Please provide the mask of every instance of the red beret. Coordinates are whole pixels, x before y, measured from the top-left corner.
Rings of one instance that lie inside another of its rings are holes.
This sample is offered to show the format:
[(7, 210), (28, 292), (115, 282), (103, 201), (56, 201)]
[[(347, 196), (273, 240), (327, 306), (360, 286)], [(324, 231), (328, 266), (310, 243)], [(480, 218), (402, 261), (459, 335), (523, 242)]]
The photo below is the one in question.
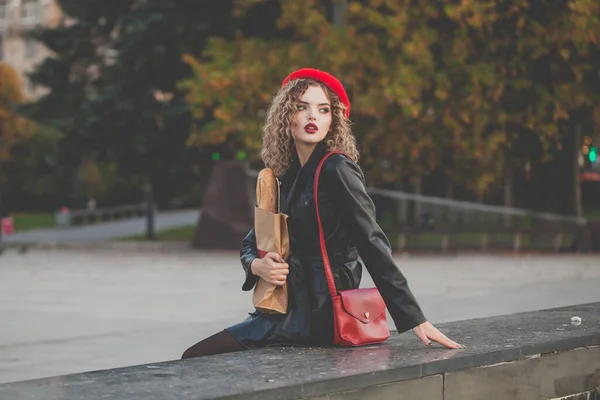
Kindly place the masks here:
[(350, 112), (350, 102), (347, 94), (341, 82), (331, 74), (320, 70), (309, 68), (304, 68), (293, 72), (285, 78), (282, 84), (282, 87), (286, 85), (289, 81), (306, 78), (311, 78), (324, 84), (330, 88), (339, 98), (342, 103), (346, 105), (347, 108), (345, 114), (347, 118), (349, 118)]

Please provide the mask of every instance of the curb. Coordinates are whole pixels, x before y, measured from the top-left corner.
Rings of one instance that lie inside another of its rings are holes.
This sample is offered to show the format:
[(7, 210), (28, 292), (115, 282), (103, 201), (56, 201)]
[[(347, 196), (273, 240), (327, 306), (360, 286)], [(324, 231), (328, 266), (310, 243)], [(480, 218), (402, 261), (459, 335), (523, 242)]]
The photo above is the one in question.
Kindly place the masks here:
[(155, 242), (90, 242), (70, 243), (48, 242), (8, 242), (0, 243), (0, 249), (16, 249), (22, 252), (35, 249), (42, 250), (105, 250), (138, 252), (142, 251), (163, 252), (172, 252), (191, 251), (195, 250), (189, 242), (169, 241)]
[[(135, 252), (140, 253), (147, 252), (166, 253), (225, 251), (233, 249), (198, 249), (193, 247), (191, 242), (175, 241), (163, 241), (145, 242), (139, 241), (117, 242), (87, 242), (71, 243), (49, 242), (0, 242), (0, 254), (7, 249), (16, 250), (23, 253), (32, 250), (64, 250), (83, 251), (87, 250)], [(486, 255), (504, 257), (533, 257), (537, 256), (570, 257), (600, 255), (599, 252), (566, 253), (523, 251), (518, 252), (510, 251), (493, 251), (489, 250), (485, 252), (464, 250), (444, 253), (440, 252), (412, 250), (403, 252), (394, 251), (394, 257), (404, 258), (409, 257), (452, 257), (474, 255)]]

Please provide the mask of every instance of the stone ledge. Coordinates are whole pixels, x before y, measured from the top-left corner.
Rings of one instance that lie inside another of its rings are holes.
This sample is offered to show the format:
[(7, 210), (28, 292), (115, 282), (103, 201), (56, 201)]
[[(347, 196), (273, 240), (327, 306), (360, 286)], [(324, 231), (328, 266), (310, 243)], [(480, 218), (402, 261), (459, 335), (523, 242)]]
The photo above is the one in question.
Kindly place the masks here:
[[(449, 350), (439, 347), (425, 348), (409, 333), (401, 335), (394, 334), (385, 344), (352, 349), (344, 348), (270, 348), (249, 352), (242, 352), (181, 361), (175, 361), (11, 383), (0, 385), (0, 398), (15, 399), (41, 398), (50, 400), (95, 399), (182, 399), (191, 400), (214, 399), (244, 399), (345, 398), (338, 393), (352, 391), (358, 396), (362, 388), (387, 385), (406, 381), (407, 385), (417, 384), (412, 381), (427, 377), (446, 376), (450, 373), (550, 356), (578, 348), (593, 348), (600, 345), (600, 302), (568, 307), (440, 324), (440, 329), (454, 339), (469, 346), (463, 350)], [(572, 316), (580, 317), (582, 321), (578, 326), (571, 323)], [(438, 382), (438, 378), (430, 378), (426, 381)]]

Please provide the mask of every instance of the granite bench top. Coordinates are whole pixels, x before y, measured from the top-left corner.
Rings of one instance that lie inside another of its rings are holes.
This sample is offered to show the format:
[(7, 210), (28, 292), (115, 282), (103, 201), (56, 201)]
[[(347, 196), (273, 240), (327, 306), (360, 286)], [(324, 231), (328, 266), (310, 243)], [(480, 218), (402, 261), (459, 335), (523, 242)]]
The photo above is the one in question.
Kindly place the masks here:
[[(395, 334), (384, 344), (358, 348), (332, 348), (280, 347), (128, 367), (10, 383), (0, 385), (0, 399), (37, 399), (60, 400), (89, 399), (179, 399), (190, 400), (213, 399), (275, 399), (308, 397), (373, 385), (418, 378), (431, 375), (504, 362), (516, 361), (535, 355), (582, 347), (600, 345), (600, 302), (561, 308), (439, 324), (438, 328), (456, 341), (468, 345), (467, 349), (448, 350), (437, 345), (431, 348), (424, 347), (412, 333)], [(581, 323), (572, 322), (572, 317), (581, 317)]]

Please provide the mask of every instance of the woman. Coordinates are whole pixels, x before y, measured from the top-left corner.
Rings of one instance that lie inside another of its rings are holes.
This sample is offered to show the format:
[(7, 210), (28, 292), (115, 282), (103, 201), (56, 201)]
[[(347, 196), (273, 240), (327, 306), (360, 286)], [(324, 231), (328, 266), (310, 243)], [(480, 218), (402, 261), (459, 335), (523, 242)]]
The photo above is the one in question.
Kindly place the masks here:
[(258, 348), (273, 345), (332, 345), (333, 339), (332, 307), (320, 251), (318, 228), (313, 195), (313, 180), (318, 164), (328, 151), (340, 151), (347, 155), (336, 154), (327, 159), (321, 172), (319, 188), (319, 209), (336, 286), (338, 290), (358, 288), (363, 268), (357, 260), (359, 253), (383, 298), (399, 333), (412, 329), (418, 338), (429, 347), (434, 341), (452, 349), (464, 347), (448, 338), (426, 320), (403, 275), (393, 261), (389, 241), (375, 220), (375, 208), (365, 189), (364, 175), (357, 164), (359, 156), (349, 122), (350, 102), (343, 86), (336, 78), (325, 72), (313, 69), (301, 69), (291, 74), (285, 79), (268, 112), (263, 134), (262, 160), (282, 181), (282, 212), (288, 214), (291, 253), (287, 263), (278, 254), (270, 253), (263, 258), (258, 258), (254, 229), (242, 241), (241, 259), (246, 275), (242, 290), (251, 291), (259, 278), (278, 286), (287, 282), (290, 301), (288, 312), (284, 315), (265, 314), (255, 311), (246, 320), (204, 340), (191, 347), (182, 356), (186, 358)]

